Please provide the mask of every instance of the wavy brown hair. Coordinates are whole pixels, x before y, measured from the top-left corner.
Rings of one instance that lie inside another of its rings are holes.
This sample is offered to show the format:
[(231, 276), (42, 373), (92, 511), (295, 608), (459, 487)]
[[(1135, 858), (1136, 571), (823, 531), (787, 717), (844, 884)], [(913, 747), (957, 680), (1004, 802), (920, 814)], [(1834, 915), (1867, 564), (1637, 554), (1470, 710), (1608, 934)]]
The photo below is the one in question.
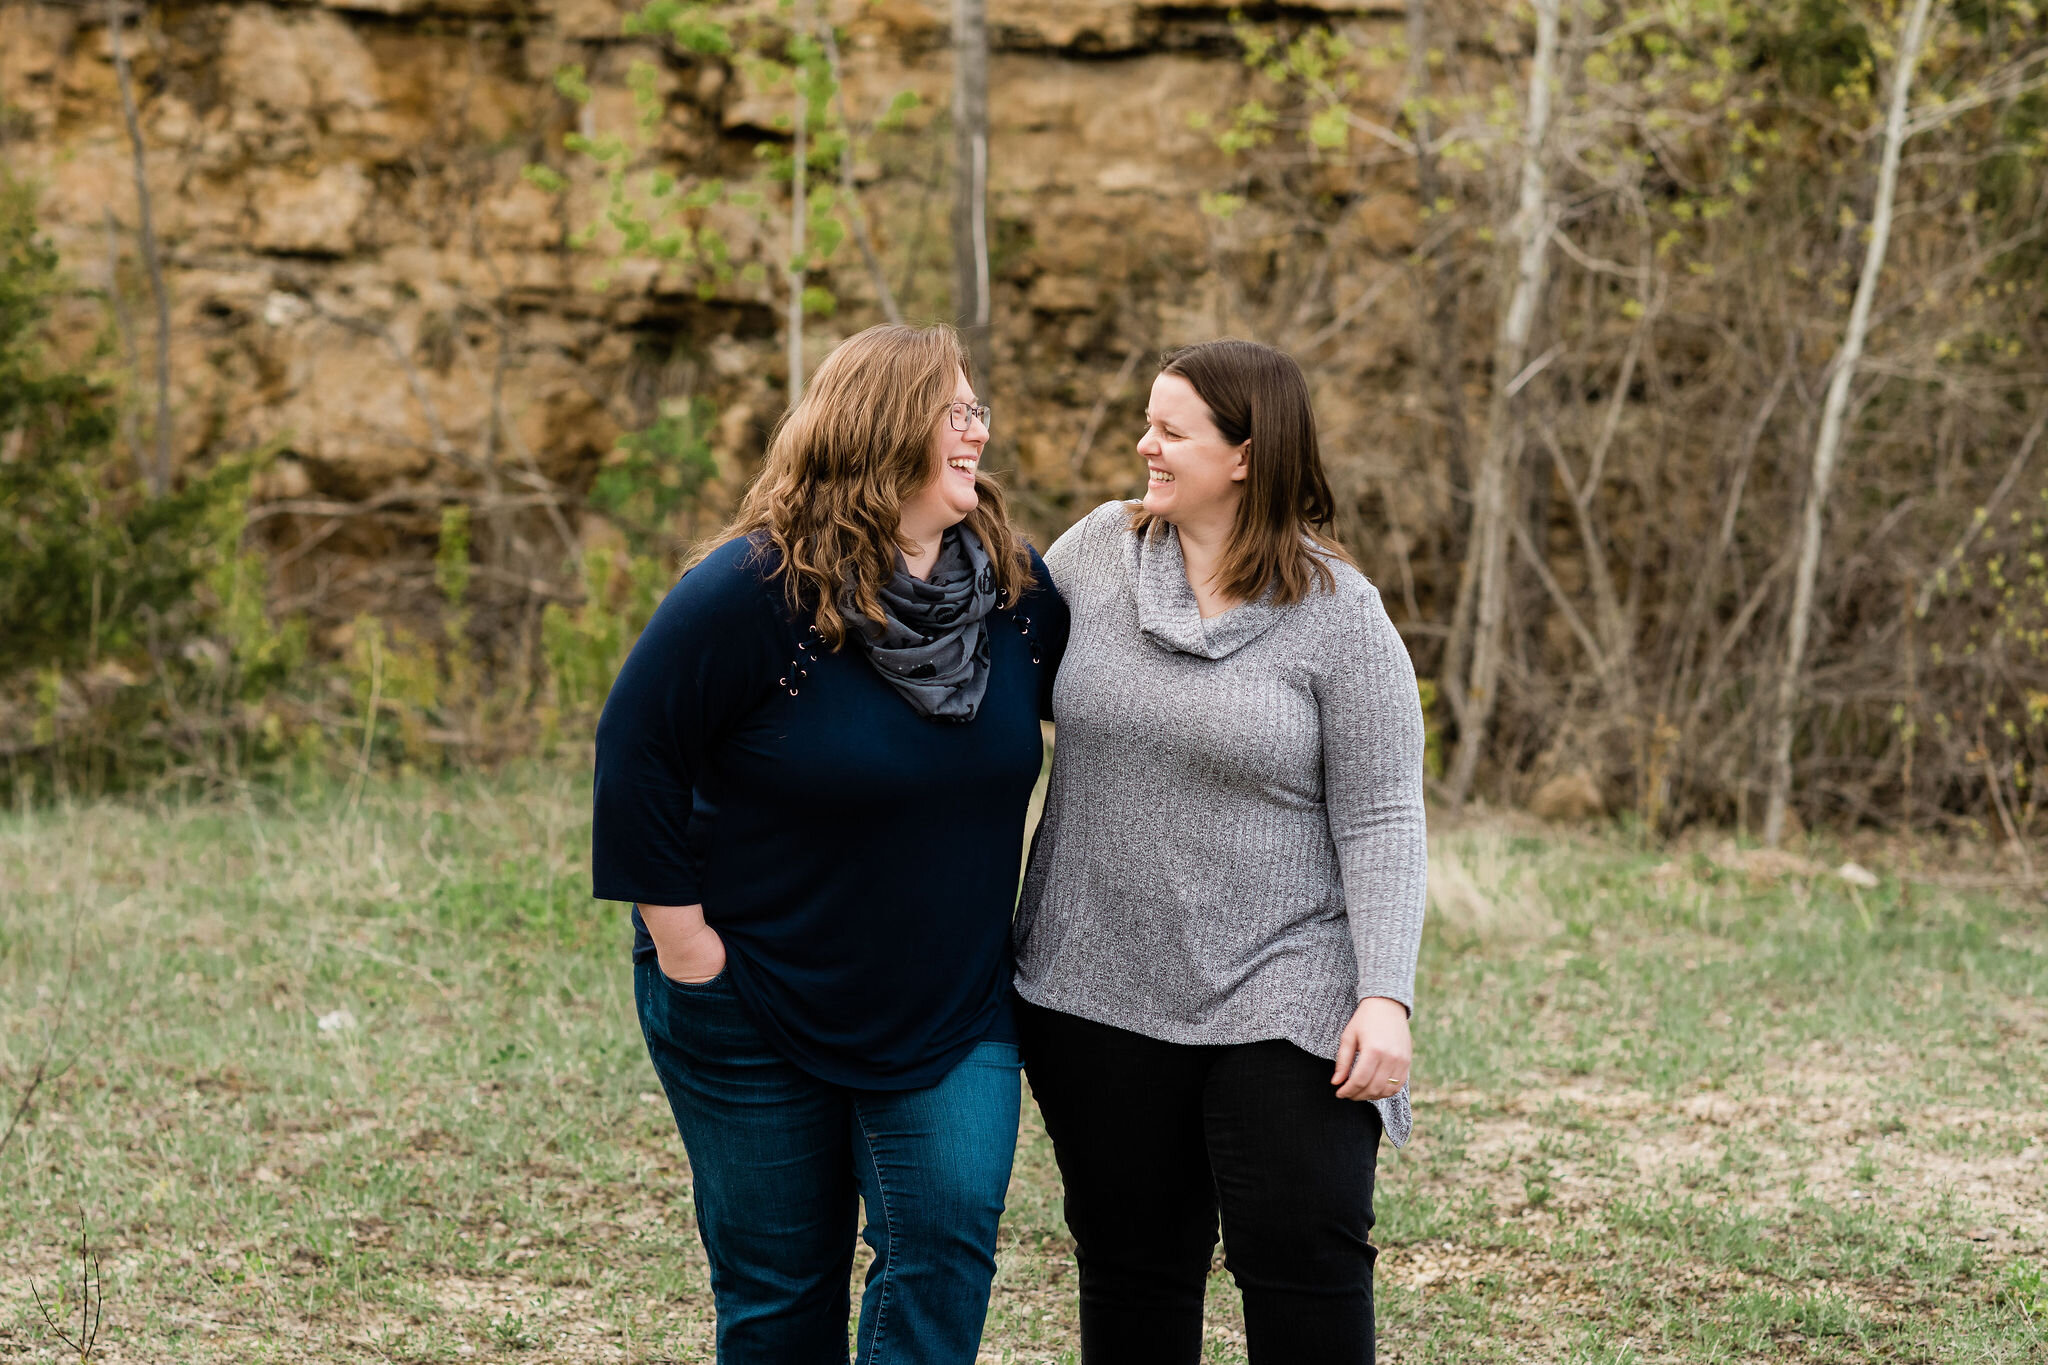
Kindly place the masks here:
[[(1336, 506), (1321, 460), (1316, 422), (1307, 381), (1293, 357), (1268, 345), (1225, 337), (1177, 349), (1162, 357), (1159, 372), (1184, 378), (1202, 400), (1223, 439), (1233, 446), (1249, 441), (1245, 490), (1216, 574), (1216, 586), (1229, 596), (1247, 601), (1259, 599), (1270, 585), (1276, 605), (1292, 605), (1312, 589), (1335, 590), (1331, 560), (1358, 566), (1329, 532)], [(1131, 525), (1139, 534), (1149, 534), (1161, 519), (1137, 506), (1131, 510)]]
[[(879, 324), (844, 340), (820, 364), (798, 402), (783, 415), (770, 440), (765, 464), (730, 523), (692, 559), (736, 538), (757, 536), (776, 552), (776, 568), (793, 614), (809, 614), (831, 648), (838, 649), (849, 631), (841, 606), (843, 594), (869, 619), (882, 619), (881, 591), (895, 570), (901, 506), (935, 477), (934, 438), (954, 393), (956, 370), (973, 375), (968, 353), (953, 328)], [(977, 473), (978, 507), (964, 519), (989, 554), (996, 587), (1005, 602), (1018, 601), (1031, 581), (1029, 553), (1008, 519), (1002, 490), (993, 480)]]

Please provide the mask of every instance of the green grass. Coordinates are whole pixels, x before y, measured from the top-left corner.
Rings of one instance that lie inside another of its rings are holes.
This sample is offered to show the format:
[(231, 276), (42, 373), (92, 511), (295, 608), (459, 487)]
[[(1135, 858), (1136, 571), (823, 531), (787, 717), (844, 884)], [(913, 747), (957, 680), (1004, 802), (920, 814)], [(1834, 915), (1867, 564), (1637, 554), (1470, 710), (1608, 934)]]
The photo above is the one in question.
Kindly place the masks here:
[[(634, 1026), (621, 917), (586, 898), (586, 788), (574, 777), (536, 769), (493, 781), (373, 786), (355, 809), (334, 798), (159, 809), (113, 804), (0, 817), (0, 1091), (8, 1110), (50, 1039), (60, 1066), (0, 1158), (0, 1359), (52, 1357), (30, 1284), (74, 1307), (80, 1228), (105, 1258), (105, 1359), (116, 1361), (708, 1360), (711, 1313), (683, 1158)], [(2048, 1359), (2048, 923), (2040, 904), (1896, 881), (1857, 893), (1830, 876), (1748, 877), (1723, 858), (1480, 825), (1440, 836), (1416, 1027), (1417, 1140), (1382, 1157), (1378, 1231), (1383, 1358), (1392, 1361), (2030, 1361)], [(1051, 1153), (1028, 1106), (983, 1359), (1074, 1360), (1073, 1274)], [(1211, 1282), (1210, 1359), (1243, 1360), (1241, 1320), (1224, 1275)]]

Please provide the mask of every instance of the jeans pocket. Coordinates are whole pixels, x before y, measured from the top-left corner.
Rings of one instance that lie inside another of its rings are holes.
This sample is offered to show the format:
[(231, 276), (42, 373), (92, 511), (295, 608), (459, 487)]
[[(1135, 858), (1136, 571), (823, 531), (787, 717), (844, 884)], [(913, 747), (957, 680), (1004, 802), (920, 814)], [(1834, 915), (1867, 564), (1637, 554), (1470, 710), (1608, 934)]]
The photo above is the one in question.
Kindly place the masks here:
[(962, 1062), (978, 1065), (1021, 1070), (1023, 1065), (1020, 1046), (1016, 1043), (986, 1040), (976, 1045)]
[(729, 964), (713, 977), (701, 982), (685, 982), (670, 977), (661, 971), (658, 962), (655, 969), (664, 984), (675, 992), (685, 995), (719, 992), (729, 989)]

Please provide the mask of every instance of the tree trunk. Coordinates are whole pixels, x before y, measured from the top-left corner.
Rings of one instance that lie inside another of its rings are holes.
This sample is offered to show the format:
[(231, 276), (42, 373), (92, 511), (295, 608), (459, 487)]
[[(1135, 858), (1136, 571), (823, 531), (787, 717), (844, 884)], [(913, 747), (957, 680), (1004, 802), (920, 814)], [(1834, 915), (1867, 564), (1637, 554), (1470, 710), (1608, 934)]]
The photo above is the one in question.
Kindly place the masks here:
[(1508, 234), (1517, 254), (1513, 289), (1497, 327), (1485, 441), (1475, 473), (1468, 548), (1446, 653), (1445, 684), (1459, 729), (1459, 743), (1446, 783), (1449, 800), (1460, 805), (1468, 797), (1496, 705), (1501, 670), (1507, 583), (1506, 552), (1514, 503), (1509, 484), (1522, 446), (1514, 402), (1521, 383), (1537, 307), (1546, 281), (1548, 245), (1556, 217), (1547, 195), (1544, 156), (1558, 48), (1559, 0), (1534, 0), (1537, 23), (1522, 147), (1518, 209)]
[(976, 385), (986, 386), (990, 369), (990, 267), (987, 216), (988, 129), (988, 38), (984, 0), (953, 0), (955, 177), (952, 219), (955, 315), (973, 357)]
[(1801, 532), (1786, 649), (1776, 691), (1769, 791), (1762, 836), (1766, 845), (1774, 847), (1782, 840), (1792, 780), (1791, 752), (1794, 738), (1799, 679), (1807, 644), (1827, 498), (1842, 439), (1851, 386), (1862, 354), (1894, 216), (1894, 199), (1901, 149), (1908, 133), (1907, 112), (1912, 83), (1933, 0), (1914, 0), (1895, 65), (1876, 193), (1862, 273), (1826, 395), (1813, 454)]

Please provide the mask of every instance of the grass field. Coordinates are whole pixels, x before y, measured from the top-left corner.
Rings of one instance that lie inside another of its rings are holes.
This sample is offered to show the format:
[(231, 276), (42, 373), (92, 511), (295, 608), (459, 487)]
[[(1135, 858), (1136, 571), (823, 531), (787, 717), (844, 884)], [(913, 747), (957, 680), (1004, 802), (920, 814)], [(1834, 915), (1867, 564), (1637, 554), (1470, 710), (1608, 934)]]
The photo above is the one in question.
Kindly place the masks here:
[[(75, 1312), (80, 1230), (104, 1257), (105, 1361), (708, 1360), (711, 1316), (683, 1158), (633, 1022), (621, 916), (586, 899), (586, 789), (577, 777), (536, 770), (501, 780), (371, 788), (352, 809), (340, 797), (173, 809), (113, 805), (0, 816), (0, 1128), (53, 1034), (57, 1068), (0, 1156), (0, 1360), (57, 1358), (30, 1287)], [(2037, 897), (1956, 890), (1962, 873), (1899, 879), (1911, 858), (1863, 853), (1884, 876), (1874, 889), (1724, 848), (1669, 850), (1480, 823), (1438, 835), (1416, 1031), (1417, 1139), (1381, 1161), (1382, 1358), (1391, 1361), (2048, 1361), (2048, 914)], [(1071, 1256), (1049, 1149), (1028, 1105), (983, 1360), (1074, 1359)], [(1209, 1358), (1244, 1358), (1227, 1280), (1213, 1280)]]

